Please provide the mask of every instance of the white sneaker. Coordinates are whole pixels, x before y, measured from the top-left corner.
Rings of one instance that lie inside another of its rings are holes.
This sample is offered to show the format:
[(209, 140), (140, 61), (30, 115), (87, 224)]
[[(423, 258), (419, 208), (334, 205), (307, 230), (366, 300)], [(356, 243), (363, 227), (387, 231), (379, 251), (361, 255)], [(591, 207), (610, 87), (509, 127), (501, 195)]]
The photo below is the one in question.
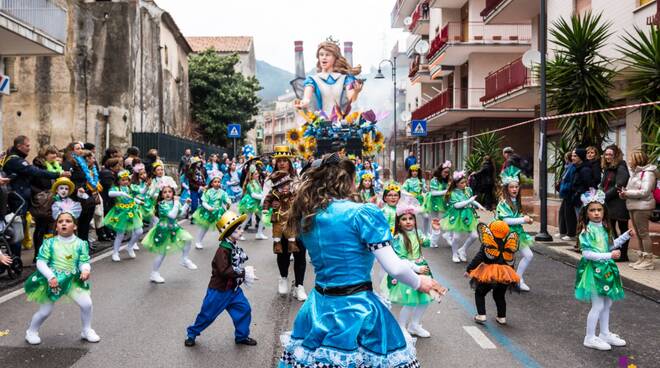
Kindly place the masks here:
[(181, 266), (182, 266), (190, 270), (197, 270), (198, 268), (189, 258), (185, 258), (180, 261)]
[(121, 259), (118, 253), (113, 253), (111, 259), (112, 257), (112, 261), (116, 262), (120, 262), (121, 260)]
[(497, 317), (495, 318), (497, 323), (501, 325), (506, 325), (507, 321), (506, 323), (506, 318), (504, 317)]
[(128, 256), (132, 259), (136, 258), (136, 254), (132, 247), (128, 247), (127, 245), (126, 251), (127, 249)]
[(430, 332), (429, 332), (423, 328), (420, 324), (414, 324), (412, 322), (408, 328), (408, 332), (412, 335), (414, 335), (423, 338), (427, 338), (431, 336)]
[(159, 273), (160, 272), (153, 272), (153, 270), (150, 276), (150, 281), (159, 284), (164, 283), (165, 281)]
[(199, 243), (195, 243), (195, 248), (198, 249), (203, 249), (204, 247), (202, 243), (198, 242)]
[(574, 238), (567, 236), (563, 236), (562, 235), (561, 240), (566, 241), (573, 241), (574, 239)]
[(456, 263), (460, 263), (461, 261), (458, 255), (457, 254), (453, 254), (452, 257), (452, 262)]
[(626, 341), (622, 339), (617, 335), (613, 333), (609, 332), (611, 333), (605, 334), (601, 333), (598, 337), (599, 338), (603, 341), (611, 345), (612, 346), (621, 347), (626, 346)]
[(41, 340), (39, 336), (37, 331), (26, 330), (25, 340), (31, 345), (37, 345), (41, 343)]
[(485, 324), (486, 320), (487, 320), (487, 316), (485, 315), (475, 315), (474, 317), (474, 321), (479, 324)]
[(268, 238), (267, 236), (262, 233), (258, 233), (255, 235), (255, 239), (258, 240), (267, 240)]
[(561, 239), (564, 235), (559, 233), (558, 233), (557, 233), (552, 236), (555, 238)]
[(458, 254), (458, 256), (461, 262), (467, 262), (466, 251), (461, 248), (459, 248), (457, 252)]
[(280, 277), (278, 283), (278, 293), (281, 295), (285, 295), (289, 293), (289, 289), (288, 278), (284, 277)]
[(306, 293), (303, 285), (300, 285), (295, 287), (293, 292), (296, 299), (301, 302), (303, 302), (308, 299), (306, 298), (308, 297)]
[(139, 251), (140, 249), (139, 245), (136, 243), (135, 243), (132, 248), (135, 251)]
[(520, 291), (530, 292), (530, 287), (521, 279), (520, 283), (518, 285)]
[(603, 351), (611, 350), (611, 345), (604, 341), (599, 338), (599, 337), (594, 336), (590, 338), (589, 337), (585, 337), (583, 344), (586, 347), (595, 349)]
[(82, 332), (81, 334), (81, 338), (91, 343), (96, 343), (100, 341), (101, 339), (96, 332), (92, 329), (88, 329), (88, 330)]

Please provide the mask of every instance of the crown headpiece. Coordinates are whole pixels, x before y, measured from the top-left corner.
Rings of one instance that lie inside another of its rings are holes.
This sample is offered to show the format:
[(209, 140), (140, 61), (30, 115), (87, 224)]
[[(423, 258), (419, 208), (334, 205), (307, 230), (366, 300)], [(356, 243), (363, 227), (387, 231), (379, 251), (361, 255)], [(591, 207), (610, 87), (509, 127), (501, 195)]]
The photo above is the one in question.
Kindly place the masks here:
[(409, 195), (404, 194), (398, 203), (396, 209), (396, 215), (399, 216), (406, 214), (415, 215), (421, 212), (422, 209), (417, 199)]
[(502, 185), (506, 185), (510, 184), (514, 182), (519, 183), (520, 181), (520, 172), (522, 171), (514, 166), (509, 166), (501, 173), (501, 177)]
[(604, 205), (605, 203), (605, 194), (602, 190), (598, 190), (594, 188), (590, 188), (587, 192), (583, 193), (580, 198), (582, 203), (583, 203), (583, 206), (587, 206), (591, 203), (595, 203), (593, 202), (599, 203)]
[(117, 175), (118, 175), (118, 178), (122, 179), (126, 178), (130, 178), (130, 174), (129, 171), (125, 170), (121, 170)]
[(418, 164), (414, 164), (409, 167), (410, 172), (411, 171), (419, 171), (420, 169), (420, 165)]
[(373, 180), (374, 178), (374, 174), (370, 173), (371, 172), (367, 172), (361, 175), (361, 180)]
[(330, 36), (326, 38), (326, 41), (332, 43), (336, 44), (338, 46), (340, 45), (339, 40), (335, 39), (331, 36)]
[(70, 214), (74, 219), (78, 219), (82, 211), (82, 207), (80, 203), (72, 200), (67, 198), (67, 200), (59, 201), (57, 206), (53, 206), (53, 212), (52, 214), (55, 221), (61, 214), (66, 213)]

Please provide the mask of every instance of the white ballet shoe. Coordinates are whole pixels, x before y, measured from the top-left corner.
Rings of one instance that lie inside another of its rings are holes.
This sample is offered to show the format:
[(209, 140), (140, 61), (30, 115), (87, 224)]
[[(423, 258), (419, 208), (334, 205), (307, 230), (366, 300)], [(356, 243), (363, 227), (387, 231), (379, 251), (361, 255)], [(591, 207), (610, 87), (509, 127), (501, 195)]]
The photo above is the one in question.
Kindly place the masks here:
[(592, 337), (585, 337), (583, 344), (586, 347), (595, 349), (603, 351), (611, 350), (611, 345), (608, 343), (599, 338), (599, 337), (594, 336)]
[(453, 254), (452, 257), (452, 262), (456, 263), (460, 263), (461, 261), (458, 255), (457, 254)]
[(189, 258), (185, 258), (180, 261), (181, 266), (182, 266), (190, 270), (197, 270), (198, 268)]
[(111, 258), (112, 258), (113, 263), (114, 262), (120, 262), (121, 260), (121, 259), (118, 253), (113, 253)]
[(127, 247), (126, 249), (129, 257), (132, 259), (136, 258), (136, 255), (135, 251), (131, 248), (133, 247)]
[(528, 292), (530, 291), (530, 287), (521, 279), (520, 284), (519, 282), (518, 286), (521, 292), (522, 291)]
[(461, 248), (457, 250), (458, 256), (461, 262), (467, 262), (467, 258), (465, 250), (464, 250)]
[(258, 240), (267, 240), (268, 238), (267, 236), (262, 233), (258, 233), (255, 235), (255, 239)]
[(621, 347), (626, 346), (626, 341), (622, 339), (617, 335), (613, 333), (604, 334), (602, 333), (597, 337), (599, 338), (603, 341), (611, 345), (612, 346)]
[(96, 332), (92, 329), (84, 330), (81, 334), (81, 338), (86, 341), (92, 343), (96, 343), (100, 341), (101, 339)]
[(160, 272), (152, 272), (150, 276), (150, 281), (159, 284), (164, 283), (165, 281), (159, 273)]
[(31, 345), (37, 345), (41, 343), (41, 340), (37, 331), (26, 330), (25, 340)]
[(427, 338), (431, 336), (430, 332), (429, 332), (423, 328), (420, 324), (413, 323), (412, 322), (408, 328), (408, 332), (412, 335), (423, 338)]
[(284, 277), (280, 277), (278, 283), (278, 292), (280, 295), (284, 295), (288, 294), (289, 290), (288, 278)]
[(203, 249), (204, 247), (202, 243), (198, 242), (196, 243), (195, 244), (195, 248), (198, 249)]
[(293, 293), (295, 298), (299, 301), (302, 302), (303, 302), (308, 299), (306, 298), (308, 297), (302, 284), (298, 286), (294, 287)]

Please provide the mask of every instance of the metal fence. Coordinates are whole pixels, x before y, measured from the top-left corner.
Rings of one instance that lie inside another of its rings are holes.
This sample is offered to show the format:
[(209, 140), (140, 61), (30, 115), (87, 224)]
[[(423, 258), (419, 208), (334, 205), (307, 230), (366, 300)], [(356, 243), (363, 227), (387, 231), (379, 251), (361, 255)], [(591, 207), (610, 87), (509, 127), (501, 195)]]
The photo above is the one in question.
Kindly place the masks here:
[(158, 133), (137, 133), (132, 133), (132, 144), (140, 149), (142, 156), (146, 155), (147, 151), (153, 148), (157, 149), (162, 160), (167, 163), (178, 163), (185, 150), (190, 148), (193, 152), (199, 148), (208, 155), (214, 153), (219, 154), (228, 153), (226, 149), (222, 147), (211, 145), (185, 139), (170, 135)]
[(30, 26), (42, 31), (51, 37), (62, 42), (66, 43), (67, 25), (67, 11), (50, 0), (0, 0), (0, 13), (4, 13)]

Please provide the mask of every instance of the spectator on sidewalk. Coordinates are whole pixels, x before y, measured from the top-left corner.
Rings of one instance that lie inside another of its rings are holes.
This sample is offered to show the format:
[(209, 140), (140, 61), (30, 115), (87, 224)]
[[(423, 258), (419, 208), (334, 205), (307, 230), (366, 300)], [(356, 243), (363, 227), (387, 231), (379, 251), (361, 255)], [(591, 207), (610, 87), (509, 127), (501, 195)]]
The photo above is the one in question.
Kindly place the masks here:
[[(114, 158), (121, 157), (121, 152), (115, 147), (110, 147), (105, 150), (105, 151), (101, 161), (101, 166), (105, 165), (105, 164), (109, 159)], [(94, 154), (96, 152), (92, 151), (93, 155)]]
[(124, 159), (124, 168), (130, 172), (132, 172), (133, 166), (137, 164), (140, 159), (140, 151), (138, 147), (132, 146), (127, 149), (125, 158)]
[(186, 148), (182, 157), (181, 158), (179, 163), (178, 170), (179, 175), (184, 174), (186, 171), (190, 163), (190, 161), (192, 157), (191, 149), (190, 148)]
[[(77, 234), (80, 239), (89, 242), (89, 236), (90, 224), (93, 218), (97, 201), (96, 197), (100, 198), (99, 189), (99, 175), (95, 160), (92, 152), (83, 149), (83, 144), (79, 142), (71, 142), (65, 150), (65, 159), (63, 163), (63, 168), (71, 173), (71, 180), (75, 183), (76, 190), (70, 197), (81, 204), (82, 211), (78, 219), (78, 229)], [(85, 195), (80, 195), (85, 192)]]
[(410, 150), (410, 152), (408, 156), (405, 160), (405, 167), (406, 171), (409, 171), (410, 166), (417, 164), (417, 158), (414, 150)]
[(589, 190), (589, 188), (594, 187), (594, 178), (591, 164), (587, 160), (586, 148), (576, 148), (573, 152), (572, 157), (572, 161), (575, 166), (576, 171), (571, 184), (571, 193), (572, 203), (577, 219), (577, 215), (582, 205), (580, 198), (581, 195)]
[(471, 174), (471, 187), (475, 194), (479, 196), (479, 201), (486, 209), (491, 210), (497, 202), (495, 193), (496, 175), (496, 171), (495, 166), (490, 156), (486, 155), (483, 159), (480, 170)]
[(560, 234), (555, 235), (565, 241), (573, 241), (576, 235), (577, 225), (577, 216), (575, 212), (571, 190), (576, 169), (574, 164), (572, 162), (572, 152), (567, 152), (564, 157), (565, 162), (564, 171), (558, 186), (558, 190), (561, 201), (559, 213), (559, 224)]
[(148, 151), (144, 161), (146, 171), (149, 176), (153, 176), (152, 172), (155, 166), (153, 165), (159, 161), (159, 157), (158, 152), (157, 150), (152, 148)]
[(600, 185), (601, 181), (602, 169), (601, 164), (601, 159), (598, 148), (590, 146), (586, 148), (587, 154), (587, 161), (591, 164), (592, 168), (593, 178), (593, 187), (596, 188)]
[[(600, 186), (606, 196), (605, 203), (610, 221), (610, 228), (614, 239), (628, 230), (628, 221), (630, 217), (625, 201), (619, 197), (618, 189), (626, 187), (630, 177), (627, 165), (623, 158), (623, 154), (617, 145), (609, 145), (604, 151), (601, 164), (603, 171), (602, 179)], [(615, 261), (619, 262), (629, 262), (628, 249), (629, 241), (626, 241), (621, 247), (621, 257)]]
[(635, 234), (639, 242), (639, 246), (642, 253), (638, 261), (632, 264), (632, 268), (638, 270), (652, 270), (655, 268), (654, 261), (654, 256), (652, 250), (652, 243), (649, 232), (649, 224), (652, 211), (656, 208), (656, 203), (653, 192), (656, 187), (657, 177), (657, 167), (650, 163), (649, 156), (644, 152), (639, 150), (632, 153), (630, 160), (630, 166), (631, 176), (626, 187), (621, 190), (619, 194), (621, 198), (626, 200), (626, 206), (630, 213)]
[[(45, 235), (51, 232), (54, 228), (54, 221), (52, 215), (51, 205), (53, 200), (51, 190), (53, 179), (42, 177), (34, 177), (31, 182), (31, 191), (30, 212), (35, 223), (35, 227), (33, 236), (34, 252), (34, 256), (33, 263), (36, 263), (36, 259), (39, 253), (40, 246), (43, 242)], [(58, 150), (54, 145), (43, 147), (33, 161), (33, 165), (38, 168), (44, 170), (54, 173), (58, 175), (63, 171), (61, 166), (57, 161)]]

